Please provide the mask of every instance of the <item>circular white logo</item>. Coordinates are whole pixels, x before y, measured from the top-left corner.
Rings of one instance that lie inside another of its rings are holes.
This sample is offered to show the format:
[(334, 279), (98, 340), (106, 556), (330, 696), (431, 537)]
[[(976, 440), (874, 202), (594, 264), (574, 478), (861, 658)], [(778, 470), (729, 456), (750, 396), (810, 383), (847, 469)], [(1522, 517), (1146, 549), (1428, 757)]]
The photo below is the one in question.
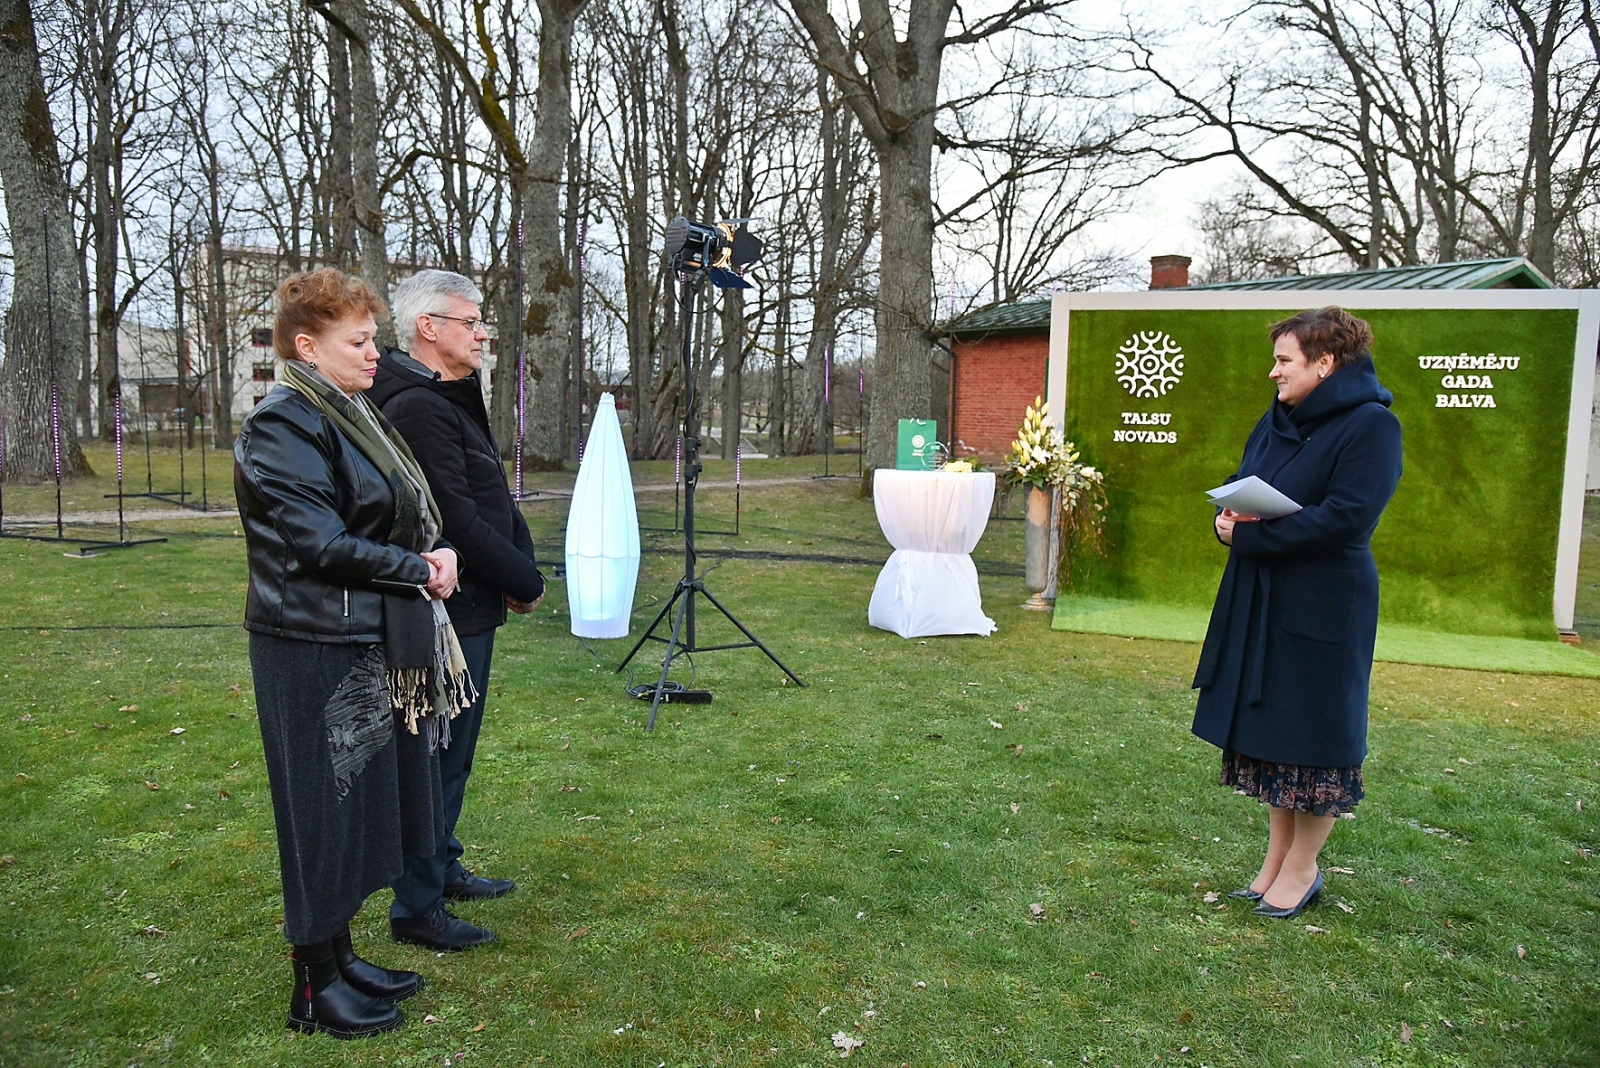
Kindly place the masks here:
[(926, 444), (926, 440), (924, 436), (920, 434), (916, 434), (911, 439), (913, 447), (917, 449), (923, 448)]
[(1184, 352), (1169, 335), (1160, 331), (1139, 331), (1122, 344), (1117, 354), (1116, 377), (1132, 396), (1142, 398), (1157, 398), (1163, 396), (1178, 384), (1184, 372)]

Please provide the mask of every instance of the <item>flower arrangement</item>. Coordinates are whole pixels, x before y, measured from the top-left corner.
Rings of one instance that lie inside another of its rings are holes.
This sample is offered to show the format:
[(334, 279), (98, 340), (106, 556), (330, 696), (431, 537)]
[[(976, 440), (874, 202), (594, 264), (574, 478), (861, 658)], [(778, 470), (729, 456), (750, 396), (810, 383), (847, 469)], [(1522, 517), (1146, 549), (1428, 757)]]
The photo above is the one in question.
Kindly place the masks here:
[(1006, 458), (1005, 480), (1012, 485), (1030, 485), (1046, 492), (1057, 491), (1060, 511), (1060, 553), (1064, 566), (1059, 571), (1063, 578), (1069, 577), (1075, 548), (1081, 545), (1097, 555), (1103, 555), (1106, 496), (1103, 472), (1083, 462), (1074, 443), (1064, 440), (1060, 430), (1048, 421), (1048, 403), (1037, 397), (1034, 405), (1029, 406)]

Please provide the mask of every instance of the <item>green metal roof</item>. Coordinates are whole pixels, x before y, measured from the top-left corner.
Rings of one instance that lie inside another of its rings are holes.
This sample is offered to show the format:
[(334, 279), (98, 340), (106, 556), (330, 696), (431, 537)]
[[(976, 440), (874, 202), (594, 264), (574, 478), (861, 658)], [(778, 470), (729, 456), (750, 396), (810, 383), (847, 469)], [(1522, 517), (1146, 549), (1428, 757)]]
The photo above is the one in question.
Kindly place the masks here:
[(1004, 304), (978, 311), (962, 318), (949, 327), (949, 336), (959, 339), (970, 339), (985, 336), (1019, 333), (1049, 332), (1051, 316), (1051, 302), (1049, 298)]
[(1187, 288), (1193, 291), (1263, 291), (1325, 289), (1395, 290), (1400, 289), (1469, 290), (1501, 288), (1528, 289), (1551, 289), (1554, 283), (1523, 257), (1511, 257), (1424, 265), (1418, 265), (1314, 275), (1307, 275), (1196, 285)]
[[(1389, 290), (1428, 289), (1434, 290), (1529, 289), (1553, 289), (1555, 284), (1524, 257), (1509, 257), (1312, 275), (1301, 275), (1188, 286), (1185, 291), (1284, 291), (1322, 289)], [(1049, 332), (1052, 302), (1047, 298), (998, 305), (969, 314), (949, 326), (948, 336), (961, 340), (1008, 334)]]

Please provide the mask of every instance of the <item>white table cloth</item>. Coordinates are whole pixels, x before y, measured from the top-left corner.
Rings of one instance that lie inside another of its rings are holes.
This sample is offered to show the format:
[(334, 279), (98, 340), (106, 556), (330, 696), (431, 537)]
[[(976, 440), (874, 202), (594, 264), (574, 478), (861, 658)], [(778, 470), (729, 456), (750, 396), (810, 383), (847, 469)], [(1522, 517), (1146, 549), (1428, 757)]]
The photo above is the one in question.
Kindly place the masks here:
[(874, 473), (873, 494), (878, 521), (894, 551), (878, 577), (869, 606), (869, 624), (907, 638), (951, 634), (991, 634), (997, 627), (983, 612), (976, 568), (969, 555), (983, 534), (994, 495), (995, 477), (991, 472), (956, 473), (879, 469)]

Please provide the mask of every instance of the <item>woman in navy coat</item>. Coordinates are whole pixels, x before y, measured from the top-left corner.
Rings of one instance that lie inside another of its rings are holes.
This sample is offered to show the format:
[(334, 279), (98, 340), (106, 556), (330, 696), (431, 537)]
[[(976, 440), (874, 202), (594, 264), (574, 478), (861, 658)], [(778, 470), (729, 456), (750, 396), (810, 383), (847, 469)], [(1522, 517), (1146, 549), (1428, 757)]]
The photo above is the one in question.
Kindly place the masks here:
[(1337, 307), (1302, 312), (1271, 327), (1277, 398), (1252, 431), (1233, 480), (1256, 475), (1304, 507), (1291, 515), (1264, 520), (1223, 509), (1214, 520), (1217, 538), (1231, 549), (1194, 681), (1200, 693), (1192, 732), (1224, 750), (1222, 782), (1270, 804), (1268, 850), (1258, 876), (1232, 895), (1258, 901), (1256, 912), (1284, 918), (1298, 914), (1323, 887), (1317, 857), (1338, 816), (1351, 810), (1363, 796), (1361, 765), (1366, 754), (1368, 692), (1379, 604), (1379, 582), (1369, 540), (1401, 476), (1401, 428), (1390, 409), (1392, 394), (1377, 379), (1370, 352), (1373, 336), (1368, 324)]

